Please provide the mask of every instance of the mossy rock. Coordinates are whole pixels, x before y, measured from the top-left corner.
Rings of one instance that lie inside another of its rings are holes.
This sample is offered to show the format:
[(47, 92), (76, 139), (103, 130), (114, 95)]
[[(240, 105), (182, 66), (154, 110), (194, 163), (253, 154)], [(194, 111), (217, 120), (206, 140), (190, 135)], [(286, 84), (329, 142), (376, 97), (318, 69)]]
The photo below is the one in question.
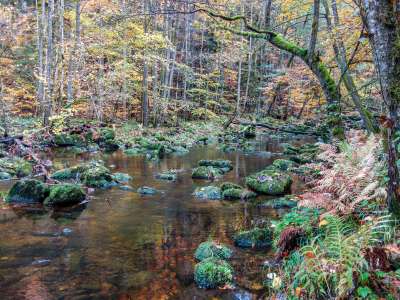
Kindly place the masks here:
[(139, 156), (144, 154), (143, 150), (139, 148), (129, 148), (124, 150), (124, 154), (128, 155), (129, 156)]
[(12, 175), (6, 172), (0, 172), (0, 180), (10, 180), (12, 179)]
[(240, 132), (245, 138), (252, 138), (256, 137), (256, 126), (254, 125), (246, 125), (248, 126), (243, 126)]
[(109, 152), (113, 152), (118, 150), (119, 148), (119, 147), (118, 143), (114, 140), (107, 140), (102, 144), (102, 148), (103, 147), (105, 151)]
[(99, 164), (93, 164), (92, 166), (88, 168), (82, 173), (80, 178), (83, 184), (89, 187), (106, 188), (110, 187), (116, 184), (109, 169)]
[(209, 166), (210, 167), (202, 166), (194, 169), (193, 168), (192, 177), (194, 179), (212, 179), (220, 177), (224, 174), (223, 173), (220, 169)]
[(300, 164), (304, 164), (311, 163), (314, 161), (315, 157), (315, 155), (311, 153), (303, 153), (298, 155), (290, 157), (290, 161), (291, 160), (296, 163)]
[(227, 284), (232, 284), (234, 277), (234, 273), (233, 269), (230, 264), (223, 260), (212, 257), (200, 261), (202, 262), (196, 264), (194, 272), (194, 278), (196, 283), (198, 287), (202, 288), (211, 289), (221, 287)]
[(32, 164), (28, 161), (23, 159), (23, 158), (16, 157), (12, 158), (7, 157), (5, 158), (1, 158), (0, 161), (0, 171), (8, 173), (12, 176), (16, 176), (20, 178), (28, 176), (32, 174), (33, 170)]
[(266, 228), (259, 228), (257, 227), (250, 230), (240, 232), (234, 235), (234, 242), (236, 246), (243, 248), (266, 248), (272, 245), (272, 233), (270, 229)]
[(297, 201), (294, 200), (293, 201), (291, 196), (287, 196), (279, 198), (265, 201), (260, 205), (263, 207), (276, 209), (280, 209), (287, 208), (287, 209), (297, 207)]
[(157, 179), (171, 181), (176, 181), (177, 179), (177, 175), (176, 171), (170, 170), (157, 174), (156, 177)]
[(61, 184), (55, 185), (50, 187), (50, 192), (48, 197), (44, 200), (44, 204), (48, 206), (69, 206), (77, 204), (85, 200), (86, 195), (82, 188), (78, 185), (72, 184)]
[(195, 192), (194, 193), (195, 197), (203, 199), (214, 200), (218, 200), (222, 198), (221, 188), (214, 186), (207, 186), (205, 187), (196, 188)]
[(230, 189), (239, 189), (239, 190), (243, 189), (243, 187), (237, 184), (230, 182), (223, 182), (220, 186), (221, 190), (224, 191)]
[(7, 197), (5, 199), (7, 203), (22, 204), (27, 204), (42, 203), (48, 196), (50, 191), (48, 186), (44, 183), (40, 181), (31, 179), (22, 180), (15, 183), (8, 193)]
[(58, 180), (64, 181), (62, 180), (80, 179), (80, 175), (84, 172), (89, 168), (89, 164), (81, 164), (72, 167), (59, 170), (55, 172), (49, 176), (53, 179)]
[(233, 188), (229, 189), (225, 189), (222, 193), (223, 198), (226, 199), (249, 199), (254, 198), (258, 195), (257, 194), (249, 190), (245, 189), (240, 189)]
[(284, 159), (276, 159), (273, 163), (272, 165), (276, 168), (282, 171), (287, 171), (294, 167), (295, 163), (293, 161)]
[(141, 194), (142, 195), (153, 195), (157, 193), (158, 191), (155, 189), (150, 187), (144, 186), (142, 187), (141, 187), (137, 189), (137, 193)]
[(274, 168), (271, 167), (252, 175), (246, 177), (246, 185), (251, 189), (259, 193), (270, 195), (281, 195), (286, 193), (290, 188), (292, 181), (291, 177), (289, 175), (282, 172)]
[(199, 166), (212, 167), (221, 169), (226, 172), (233, 169), (233, 164), (231, 161), (227, 160), (200, 160), (198, 163)]
[(230, 259), (233, 253), (233, 251), (225, 245), (216, 243), (217, 242), (212, 241), (208, 241), (200, 244), (196, 250), (194, 255), (197, 260), (201, 261), (208, 258), (212, 257), (220, 259), (226, 260)]
[(120, 173), (118, 172), (112, 175), (113, 180), (119, 183), (125, 183), (130, 182), (128, 181), (132, 180), (132, 177), (128, 174), (124, 173)]
[(54, 142), (57, 146), (61, 147), (76, 146), (84, 146), (86, 142), (84, 138), (80, 135), (76, 134), (74, 134), (61, 133), (54, 136)]

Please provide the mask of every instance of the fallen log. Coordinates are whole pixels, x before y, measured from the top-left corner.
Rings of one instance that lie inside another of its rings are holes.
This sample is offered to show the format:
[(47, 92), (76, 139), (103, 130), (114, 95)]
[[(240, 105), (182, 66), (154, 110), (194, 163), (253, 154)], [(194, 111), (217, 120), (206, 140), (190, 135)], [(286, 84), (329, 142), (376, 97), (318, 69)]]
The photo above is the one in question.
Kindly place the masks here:
[(11, 145), (16, 143), (16, 141), (22, 141), (23, 139), (23, 135), (20, 135), (16, 136), (6, 137), (0, 138), (0, 143), (8, 145)]
[(256, 123), (241, 121), (234, 121), (233, 123), (247, 126), (252, 125), (258, 127), (266, 128), (271, 130), (278, 131), (295, 134), (302, 135), (309, 135), (314, 136), (318, 136), (320, 135), (316, 132), (313, 132), (299, 131), (288, 129), (280, 127), (275, 127), (266, 123)]

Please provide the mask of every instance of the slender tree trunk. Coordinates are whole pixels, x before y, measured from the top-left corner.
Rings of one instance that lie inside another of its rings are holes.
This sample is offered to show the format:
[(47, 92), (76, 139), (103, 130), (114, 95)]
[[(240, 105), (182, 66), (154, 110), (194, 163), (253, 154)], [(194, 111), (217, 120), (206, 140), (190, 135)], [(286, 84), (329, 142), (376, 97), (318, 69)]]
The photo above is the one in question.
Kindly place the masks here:
[(67, 100), (68, 104), (71, 104), (73, 100), (74, 87), (74, 83), (73, 83), (75, 75), (76, 64), (75, 60), (76, 60), (77, 51), (80, 43), (80, 32), (81, 28), (80, 15), (81, 15), (80, 8), (80, 0), (77, 0), (75, 8), (75, 16), (76, 20), (75, 29), (75, 36), (74, 47), (70, 54), (69, 62), (68, 67), (67, 91)]
[[(143, 54), (143, 83), (142, 90), (143, 88), (142, 105), (142, 123), (144, 127), (148, 127), (148, 73), (147, 56), (146, 49), (147, 51), (146, 47)], [(148, 5), (147, 0), (143, 0), (143, 8), (144, 16), (148, 11)], [(148, 31), (147, 18), (145, 17), (144, 20), (144, 31), (145, 35), (146, 35)]]
[(379, 78), (383, 100), (387, 107), (387, 116), (384, 125), (387, 129), (388, 173), (389, 180), (388, 185), (388, 196), (387, 200), (390, 211), (400, 217), (400, 195), (399, 172), (397, 165), (397, 156), (394, 135), (399, 128), (400, 79), (400, 1), (368, 0), (362, 0), (361, 10), (364, 22), (368, 30), (370, 42), (373, 50), (375, 64)]
[(39, 7), (38, 0), (36, 0), (37, 26), (37, 41), (38, 47), (37, 45), (38, 57), (38, 83), (37, 94), (39, 105), (39, 109), (42, 113), (44, 105), (44, 66), (43, 59), (44, 37), (45, 15), (45, 2), (46, 1), (42, 0), (41, 7), (41, 16), (39, 16)]
[(52, 107), (52, 79), (53, 55), (53, 29), (54, 7), (54, 0), (49, 0), (48, 20), (47, 27), (47, 39), (46, 62), (46, 74), (45, 97), (45, 106), (43, 112), (43, 122), (44, 126), (49, 125), (49, 119), (51, 115)]

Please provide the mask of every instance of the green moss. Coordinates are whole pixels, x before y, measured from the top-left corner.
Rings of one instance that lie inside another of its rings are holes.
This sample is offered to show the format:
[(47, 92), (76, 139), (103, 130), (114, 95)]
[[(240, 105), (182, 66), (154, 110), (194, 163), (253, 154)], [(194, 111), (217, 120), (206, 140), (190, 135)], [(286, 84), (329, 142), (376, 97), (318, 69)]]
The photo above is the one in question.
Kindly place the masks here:
[(163, 172), (156, 175), (156, 178), (159, 179), (163, 180), (176, 181), (177, 179), (177, 175), (176, 171), (172, 170), (168, 170), (168, 171)]
[(230, 259), (233, 253), (231, 249), (226, 246), (222, 244), (217, 244), (216, 242), (212, 241), (206, 241), (208, 242), (204, 242), (199, 245), (195, 252), (195, 258), (200, 261), (212, 257), (225, 260)]
[(92, 165), (92, 166), (84, 171), (81, 175), (81, 180), (83, 184), (89, 187), (107, 188), (111, 186), (115, 183), (112, 176), (111, 172), (105, 167), (101, 165)]
[(221, 287), (225, 285), (233, 282), (234, 274), (233, 269), (226, 261), (211, 257), (202, 261), (195, 266), (194, 274), (194, 278), (197, 285), (201, 288), (205, 288), (209, 289)]
[(28, 161), (23, 159), (24, 158), (15, 157), (11, 158), (7, 157), (5, 158), (1, 158), (0, 161), (0, 171), (8, 173), (13, 176), (16, 176), (20, 178), (28, 176), (32, 174), (33, 170), (32, 164)]
[(100, 138), (105, 141), (108, 140), (114, 140), (116, 136), (114, 130), (110, 128), (103, 128), (101, 129), (100, 130)]
[(270, 208), (276, 209), (289, 208), (293, 208), (297, 206), (297, 201), (293, 200), (292, 201), (292, 196), (284, 196), (286, 197), (277, 198), (277, 199), (267, 200), (263, 201), (260, 206)]
[(237, 189), (233, 188), (231, 189), (227, 189), (223, 191), (222, 195), (224, 199), (248, 199), (253, 198), (257, 196), (256, 193), (253, 192), (246, 189)]
[(85, 141), (83, 137), (81, 135), (75, 134), (71, 134), (61, 133), (54, 136), (54, 142), (57, 146), (61, 147), (74, 146), (83, 146), (85, 145)]
[(251, 189), (259, 193), (271, 195), (279, 195), (283, 194), (289, 190), (292, 182), (291, 177), (287, 174), (284, 173), (274, 168), (271, 167), (252, 175), (246, 177), (246, 185)]
[(278, 169), (282, 171), (287, 171), (293, 167), (294, 166), (294, 162), (290, 160), (282, 159), (276, 159), (273, 163), (272, 165)]
[(71, 184), (61, 184), (50, 187), (50, 193), (48, 197), (44, 200), (44, 204), (50, 206), (67, 206), (77, 204), (81, 202), (86, 198), (85, 194), (83, 190), (79, 185)]
[(212, 179), (217, 178), (223, 175), (223, 173), (219, 168), (200, 166), (202, 167), (200, 167), (193, 169), (192, 174), (192, 178), (195, 179)]
[(280, 49), (288, 51), (288, 52), (300, 57), (304, 59), (307, 57), (307, 50), (298, 46), (295, 44), (287, 40), (283, 35), (277, 33), (270, 36), (270, 42)]
[(27, 204), (38, 203), (42, 203), (49, 194), (49, 189), (47, 185), (40, 181), (36, 180), (28, 179), (30, 180), (23, 180), (16, 182), (10, 190), (5, 200), (8, 203), (20, 203)]
[(224, 191), (230, 189), (237, 189), (242, 190), (243, 188), (243, 187), (234, 183), (228, 182), (223, 182), (220, 186), (221, 190)]
[(270, 229), (266, 228), (259, 228), (257, 227), (250, 230), (238, 232), (234, 237), (234, 241), (236, 246), (244, 248), (265, 248), (271, 246), (272, 242), (272, 233)]
[(222, 198), (221, 188), (214, 186), (206, 186), (204, 187), (196, 188), (195, 192), (194, 193), (195, 197), (203, 199), (214, 200), (218, 200)]
[(199, 167), (200, 166), (212, 167), (221, 169), (232, 170), (233, 168), (233, 164), (231, 161), (227, 160), (200, 160), (198, 163)]

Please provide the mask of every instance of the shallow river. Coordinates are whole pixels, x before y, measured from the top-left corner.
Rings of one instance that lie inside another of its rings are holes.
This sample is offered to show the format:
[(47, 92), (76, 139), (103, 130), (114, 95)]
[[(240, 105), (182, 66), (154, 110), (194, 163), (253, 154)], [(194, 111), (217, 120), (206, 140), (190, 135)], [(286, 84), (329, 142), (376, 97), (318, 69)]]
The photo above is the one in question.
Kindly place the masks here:
[[(75, 155), (63, 152), (52, 153), (53, 162), (56, 167), (69, 166), (85, 160), (102, 158), (113, 171), (128, 173), (134, 178), (130, 185), (135, 188), (146, 185), (159, 189), (162, 193), (152, 196), (141, 196), (135, 192), (125, 191), (115, 188), (108, 190), (96, 190), (91, 196), (88, 205), (74, 211), (45, 211), (41, 208), (17, 209), (4, 205), (0, 206), (0, 299), (156, 299), (257, 299), (266, 292), (262, 288), (262, 264), (273, 255), (265, 251), (235, 249), (235, 254), (231, 262), (236, 274), (236, 288), (232, 290), (199, 290), (193, 282), (194, 252), (198, 244), (210, 238), (228, 244), (233, 248), (232, 237), (236, 230), (249, 228), (255, 224), (277, 218), (283, 211), (261, 208), (251, 202), (233, 201), (207, 201), (194, 198), (192, 194), (196, 187), (230, 181), (241, 183), (246, 175), (262, 169), (281, 156), (274, 154), (281, 151), (278, 142), (259, 137), (257, 152), (247, 155), (240, 152), (222, 153), (214, 146), (200, 146), (193, 148), (189, 154), (182, 156), (170, 156), (158, 162), (150, 162), (141, 157), (128, 157), (119, 152), (108, 155)], [(191, 170), (200, 159), (231, 159), (236, 167), (216, 183), (191, 179)], [(154, 178), (157, 173), (169, 169), (179, 169), (178, 180), (174, 182), (161, 181)], [(7, 191), (12, 183), (1, 183), (0, 190)], [(302, 186), (299, 182), (294, 182), (294, 193)]]

